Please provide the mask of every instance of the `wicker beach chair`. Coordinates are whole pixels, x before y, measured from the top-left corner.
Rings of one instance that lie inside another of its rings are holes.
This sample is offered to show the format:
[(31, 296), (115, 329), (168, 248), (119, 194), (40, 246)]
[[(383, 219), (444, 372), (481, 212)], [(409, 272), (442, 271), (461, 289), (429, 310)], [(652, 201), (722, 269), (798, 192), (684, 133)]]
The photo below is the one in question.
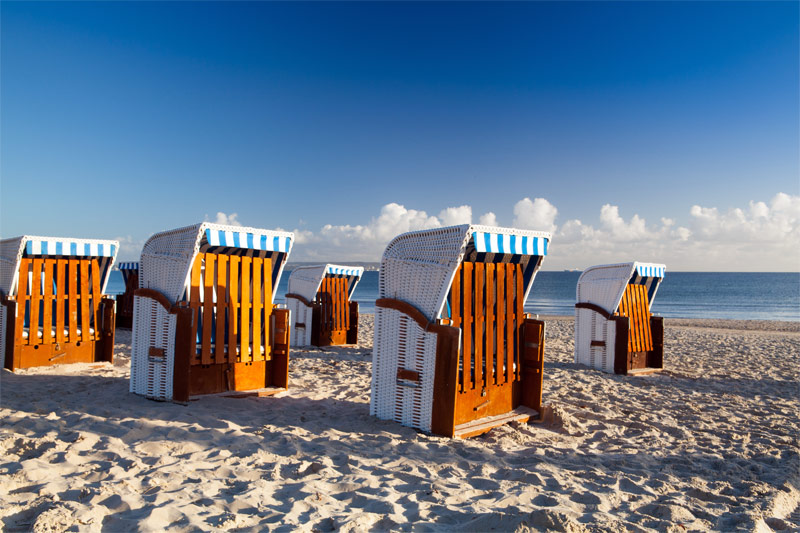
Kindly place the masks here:
[(202, 223), (153, 235), (143, 246), (140, 263), (139, 289), (134, 292), (133, 338), (130, 391), (153, 399), (186, 402), (192, 396), (246, 391), (252, 394), (265, 395), (287, 390), (288, 384), (289, 333), (289, 311), (272, 304), (283, 268), (290, 254), (294, 236), (290, 233), (251, 228)]
[(575, 362), (610, 373), (623, 374), (639, 374), (657, 371), (663, 369), (663, 318), (651, 315), (651, 306), (666, 269), (665, 265), (646, 263), (632, 262), (619, 264), (594, 266), (586, 269), (579, 278), (576, 291), (576, 308), (574, 354)]
[(114, 301), (103, 294), (119, 247), (118, 241), (26, 236), (0, 240), (0, 356), (4, 356), (4, 366), (11, 370), (64, 363), (112, 361), (114, 341)]
[(349, 301), (364, 271), (363, 267), (353, 267), (328, 264), (322, 265), (297, 267), (289, 274), (286, 298), (287, 306), (291, 312), (292, 346), (303, 346), (307, 345), (322, 346), (348, 344), (356, 344), (358, 340), (358, 302)]
[(134, 292), (139, 286), (139, 262), (120, 262), (117, 267), (121, 274), (125, 285), (125, 292), (116, 296), (116, 327), (131, 329), (133, 321), (133, 304)]
[(513, 420), (524, 421), (538, 417), (541, 406), (544, 339), (544, 323), (530, 318), (523, 311), (523, 306), (547, 250), (550, 234), (541, 232), (482, 226), (463, 225), (402, 234), (389, 243), (382, 257), (378, 298), (376, 305), (371, 402), (371, 414), (438, 435), (466, 437), (483, 433), (496, 426)]

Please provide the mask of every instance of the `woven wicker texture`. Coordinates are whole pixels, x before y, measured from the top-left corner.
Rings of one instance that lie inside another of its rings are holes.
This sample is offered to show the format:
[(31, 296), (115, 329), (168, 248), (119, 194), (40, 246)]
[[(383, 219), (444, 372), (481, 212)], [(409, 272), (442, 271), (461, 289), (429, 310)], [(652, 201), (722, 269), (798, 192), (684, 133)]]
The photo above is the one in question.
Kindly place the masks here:
[[(432, 321), (439, 317), (456, 270), (469, 246), (474, 232), (502, 235), (549, 239), (551, 234), (543, 232), (475, 225), (461, 225), (436, 229), (406, 233), (397, 237), (389, 243), (382, 257), (379, 290), (380, 297), (400, 299), (412, 304), (419, 309)], [(532, 275), (525, 290), (526, 296), (534, 279)]]
[[(425, 331), (413, 320), (403, 313), (392, 309), (377, 307), (375, 315), (375, 343), (373, 347), (373, 367), (370, 410), (372, 415), (385, 420), (393, 420), (407, 426), (414, 427), (424, 431), (430, 431), (432, 410), (435, 362), (437, 335)], [(397, 379), (397, 369), (411, 370), (420, 373), (420, 383), (416, 384)]]
[[(281, 273), (290, 253), (294, 237), (293, 233), (245, 227), (219, 225), (206, 222), (155, 234), (144, 245), (140, 261), (139, 288), (155, 289), (165, 295), (170, 302), (177, 303), (186, 296), (190, 281), (190, 273), (196, 257), (200, 252), (268, 257), (273, 258), (273, 297), (278, 285)], [(131, 391), (154, 399), (171, 400), (173, 383), (176, 317), (168, 313), (160, 304), (148, 298), (134, 297), (133, 340), (131, 363)], [(226, 232), (231, 243), (236, 242), (242, 246), (208, 242), (209, 233), (216, 239), (227, 237)], [(166, 357), (153, 357), (148, 354), (151, 347), (163, 349)], [(279, 252), (270, 252), (263, 243), (272, 244), (273, 240), (280, 241)]]
[(287, 293), (299, 294), (309, 301), (313, 301), (316, 297), (317, 292), (323, 279), (326, 274), (337, 271), (355, 272), (355, 274), (339, 275), (348, 279), (348, 295), (352, 294), (363, 273), (364, 268), (329, 264), (318, 265), (295, 267), (289, 275), (287, 286)]
[[(296, 298), (287, 298), (287, 307), (290, 311), (290, 325), (291, 329), (290, 340), (291, 347), (302, 346), (306, 346), (311, 343), (312, 323), (313, 309)], [(303, 325), (298, 328), (298, 324)]]
[[(156, 300), (134, 296), (134, 317), (133, 342), (131, 358), (131, 370), (130, 391), (156, 400), (172, 400), (176, 315), (171, 315)], [(162, 349), (166, 355), (162, 358), (149, 356), (150, 347)]]
[[(646, 285), (649, 289), (651, 305), (661, 279), (660, 277), (643, 277), (636, 272), (651, 268), (663, 274), (665, 266), (660, 264), (631, 262), (625, 263), (588, 267), (581, 275), (576, 286), (576, 299), (578, 303), (589, 303), (600, 306), (611, 315), (617, 311), (626, 287), (631, 282)], [(616, 322), (609, 320), (594, 310), (582, 308), (576, 308), (574, 355), (574, 362), (611, 373), (614, 372), (616, 330)], [(605, 344), (592, 346), (592, 341), (601, 341)]]
[[(473, 238), (474, 234), (489, 235), (494, 243), (502, 242), (509, 245), (509, 250), (524, 250), (523, 241), (531, 245), (527, 248), (545, 253), (549, 233), (514, 229), (473, 225), (462, 225), (402, 234), (391, 241), (383, 254), (379, 282), (379, 297), (397, 299), (411, 304), (418, 309), (433, 323), (440, 317), (456, 271), (467, 254), (472, 262), (510, 262), (521, 259), (519, 254), (496, 252), (486, 253), (477, 251)], [(402, 312), (379, 307), (376, 311), (373, 350), (373, 373), (371, 397), (371, 413), (379, 418), (392, 420), (426, 431), (430, 431), (436, 349), (436, 335), (425, 331), (415, 322)], [(541, 256), (524, 256), (529, 273), (524, 293), (526, 298), (541, 263)], [(397, 376), (398, 368), (420, 372), (421, 380), (418, 388), (409, 383), (398, 383)]]
[[(140, 287), (154, 289), (160, 291), (171, 301), (176, 302), (182, 295), (188, 284), (190, 271), (195, 257), (202, 247), (207, 247), (206, 230), (225, 232), (248, 233), (258, 236), (265, 236), (270, 239), (277, 237), (290, 240), (289, 251), (280, 255), (281, 261), (279, 265), (273, 264), (273, 272), (277, 272), (273, 285), (273, 291), (277, 290), (280, 274), (289, 255), (294, 234), (289, 232), (284, 232), (245, 227), (219, 225), (206, 222), (158, 233), (149, 238), (143, 248), (140, 263)], [(240, 251), (248, 248), (240, 246)]]

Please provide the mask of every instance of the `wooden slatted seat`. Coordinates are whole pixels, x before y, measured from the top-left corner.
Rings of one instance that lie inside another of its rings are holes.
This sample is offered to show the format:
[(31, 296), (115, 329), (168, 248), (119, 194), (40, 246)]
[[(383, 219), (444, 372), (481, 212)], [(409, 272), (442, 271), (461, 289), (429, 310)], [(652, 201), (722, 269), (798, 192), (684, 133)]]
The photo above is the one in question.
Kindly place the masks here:
[(587, 269), (578, 280), (575, 331), (575, 361), (601, 370), (623, 374), (652, 372), (663, 368), (663, 319), (651, 314), (650, 307), (665, 272), (664, 265), (641, 263), (626, 263), (614, 265), (601, 265)]
[(524, 302), (547, 249), (548, 233), (466, 225), (404, 234), (392, 241), (385, 251), (381, 265), (380, 297), (376, 304), (376, 312), (371, 409), (372, 414), (440, 435), (466, 437), (479, 434), (513, 420), (525, 421), (537, 417), (541, 409), (544, 341), (544, 323), (524, 315)]
[(117, 241), (105, 241), (28, 236), (0, 241), (0, 258), (3, 272), (0, 278), (2, 301), (0, 308), (0, 343), (6, 368), (12, 369), (80, 362), (112, 361), (113, 355), (114, 301), (103, 294), (118, 247)]
[(288, 306), (292, 313), (292, 346), (312, 345), (319, 346), (354, 344), (358, 343), (358, 303), (350, 299), (363, 273), (363, 268), (328, 264), (296, 267), (289, 276), (286, 298)]
[[(132, 361), (132, 390), (147, 397), (185, 402), (192, 396), (249, 391), (264, 395), (286, 390), (288, 386), (289, 326), (289, 311), (273, 304), (274, 294), (284, 265), (290, 252), (293, 235), (289, 233), (204, 223), (157, 234), (148, 241), (142, 252), (140, 287), (135, 293), (134, 338)], [(177, 263), (172, 255), (185, 258)]]

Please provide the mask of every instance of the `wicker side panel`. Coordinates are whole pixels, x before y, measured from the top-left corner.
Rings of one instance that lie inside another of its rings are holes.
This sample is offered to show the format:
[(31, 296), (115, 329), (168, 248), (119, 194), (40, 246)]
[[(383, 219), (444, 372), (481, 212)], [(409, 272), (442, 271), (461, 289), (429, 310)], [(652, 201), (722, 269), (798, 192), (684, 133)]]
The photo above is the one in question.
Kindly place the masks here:
[[(430, 432), (431, 427), (437, 334), (427, 332), (408, 316), (398, 310), (377, 307), (375, 318), (375, 336), (373, 350), (373, 369), (371, 399), (371, 414), (385, 420), (393, 420), (407, 426)], [(418, 382), (400, 378), (397, 373), (402, 370), (411, 371), (419, 376)]]
[(299, 346), (306, 346), (311, 343), (312, 323), (312, 318), (313, 308), (307, 306), (299, 300), (295, 298), (286, 298), (287, 306), (290, 311), (291, 323), (291, 330), (290, 341), (292, 347)]
[(609, 373), (614, 373), (614, 366), (616, 331), (616, 321), (608, 320), (600, 314), (590, 309), (581, 308), (576, 310), (574, 357), (574, 362), (580, 364)]
[(170, 313), (158, 302), (150, 298), (134, 296), (134, 315), (133, 342), (131, 360), (131, 376), (130, 391), (157, 400), (171, 400), (173, 395), (173, 386), (176, 316)]

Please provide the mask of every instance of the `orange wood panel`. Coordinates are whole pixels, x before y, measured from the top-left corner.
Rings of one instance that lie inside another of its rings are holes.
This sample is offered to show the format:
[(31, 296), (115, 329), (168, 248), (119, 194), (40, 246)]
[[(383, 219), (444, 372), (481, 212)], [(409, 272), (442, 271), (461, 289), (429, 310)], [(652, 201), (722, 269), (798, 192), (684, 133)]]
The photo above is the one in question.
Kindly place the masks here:
[(485, 351), (486, 357), (486, 377), (485, 382), (489, 385), (496, 383), (495, 363), (494, 352), (494, 311), (495, 289), (495, 265), (491, 263), (486, 265), (486, 275), (485, 282), (486, 288), (485, 315), (485, 327), (486, 347)]
[(215, 314), (216, 318), (215, 327), (215, 341), (214, 362), (218, 364), (226, 363), (225, 346), (225, 318), (228, 305), (227, 298), (227, 272), (228, 256), (223, 254), (217, 255), (217, 299), (215, 307)]
[(90, 299), (89, 276), (89, 262), (86, 260), (80, 260), (80, 313), (81, 321), (80, 325), (81, 333), (81, 340), (87, 343), (90, 339)]
[(240, 346), (241, 362), (247, 362), (252, 361), (250, 336), (251, 331), (250, 329), (251, 295), (251, 289), (252, 275), (251, 273), (252, 259), (244, 255), (241, 259), (241, 290), (240, 307), (241, 311), (240, 334)]
[(463, 277), (463, 290), (462, 294), (464, 311), (463, 309), (462, 336), (463, 336), (462, 349), (462, 356), (463, 360), (462, 369), (462, 390), (469, 390), (474, 389), (472, 372), (474, 363), (473, 354), (473, 340), (474, 336), (473, 329), (473, 263), (468, 262), (464, 262), (462, 267)]
[(202, 268), (203, 254), (198, 254), (192, 266), (189, 294), (189, 305), (192, 310), (193, 317), (191, 331), (191, 340), (190, 345), (192, 346), (190, 360), (192, 365), (199, 363), (199, 359), (197, 355), (197, 341), (198, 325), (201, 319), (200, 289), (202, 276)]
[(42, 342), (48, 345), (52, 343), (52, 319), (53, 297), (53, 268), (57, 260), (51, 259), (45, 259), (43, 263), (43, 280), (44, 286), (43, 309), (43, 331)]
[(514, 349), (514, 326), (515, 322), (514, 317), (514, 281), (513, 277), (514, 269), (514, 264), (505, 264), (506, 276), (506, 369), (506, 382), (510, 382), (514, 380), (515, 371), (514, 368), (514, 360), (515, 356)]
[(460, 328), (461, 322), (461, 301), (460, 297), (461, 293), (461, 280), (462, 270), (461, 265), (459, 265), (454, 276), (451, 288), (451, 312), (452, 326)]
[(65, 313), (65, 309), (67, 294), (66, 269), (67, 265), (67, 260), (63, 259), (58, 259), (56, 267), (56, 278), (57, 282), (56, 293), (56, 342), (60, 343), (64, 343)]
[(264, 299), (265, 311), (264, 309), (263, 336), (263, 342), (265, 350), (265, 359), (271, 359), (271, 353), (272, 349), (271, 344), (270, 327), (273, 308), (272, 268), (272, 260), (266, 257), (263, 262)]
[(78, 339), (78, 300), (79, 296), (78, 289), (79, 267), (79, 261), (75, 259), (70, 259), (68, 263), (69, 271), (68, 277), (69, 293), (69, 326), (68, 328), (69, 342), (75, 343)]
[(481, 388), (485, 386), (483, 369), (484, 365), (484, 352), (483, 350), (485, 342), (484, 328), (485, 314), (484, 302), (485, 286), (485, 264), (481, 263), (475, 263), (475, 330), (474, 340), (475, 354), (475, 388)]
[(211, 253), (204, 254), (203, 297), (201, 317), (202, 321), (201, 352), (201, 364), (206, 365), (212, 364), (211, 344), (212, 330), (213, 325), (214, 291), (216, 256)]
[(39, 258), (33, 258), (33, 265), (31, 295), (30, 317), (29, 328), (29, 340), (28, 344), (41, 344), (41, 340), (38, 336), (39, 326), (40, 308), (42, 300), (41, 283), (41, 279), (43, 259)]
[(348, 329), (350, 326), (350, 308), (348, 296), (348, 286), (347, 279), (343, 277), (342, 282), (342, 295), (341, 304), (343, 308), (343, 329)]
[(101, 277), (101, 272), (98, 259), (93, 257), (90, 264), (92, 273), (91, 277), (92, 283), (91, 292), (92, 290), (91, 306), (95, 332), (93, 339), (96, 340), (102, 340), (103, 336), (100, 326), (102, 319), (100, 312), (100, 307), (102, 298), (100, 281)]
[(29, 300), (28, 289), (28, 273), (31, 267), (31, 260), (27, 258), (22, 258), (21, 260), (18, 278), (17, 303), (17, 312), (15, 330), (15, 334), (19, 340), (24, 344), (28, 344), (23, 339), (22, 335), (26, 310), (26, 305)]
[(515, 264), (516, 290), (515, 327), (514, 333), (515, 347), (515, 358), (517, 362), (516, 371), (516, 380), (520, 379), (522, 368), (522, 350), (520, 346), (520, 336), (524, 318), (524, 297), (523, 274), (522, 266), (519, 264)]
[(253, 309), (252, 336), (253, 342), (252, 346), (253, 360), (260, 361), (264, 359), (261, 352), (262, 342), (262, 316), (263, 304), (262, 287), (263, 259), (254, 256), (252, 267), (252, 289)]
[(505, 342), (505, 288), (505, 264), (496, 264), (496, 271), (496, 346), (497, 362), (496, 383), (501, 384), (506, 382), (506, 374), (504, 370), (505, 361), (506, 361), (504, 348)]
[(228, 363), (235, 363), (240, 359), (237, 353), (238, 345), (238, 341), (237, 337), (238, 333), (239, 299), (239, 272), (240, 258), (237, 256), (231, 256), (229, 260), (230, 275), (229, 280), (229, 311), (228, 334)]

